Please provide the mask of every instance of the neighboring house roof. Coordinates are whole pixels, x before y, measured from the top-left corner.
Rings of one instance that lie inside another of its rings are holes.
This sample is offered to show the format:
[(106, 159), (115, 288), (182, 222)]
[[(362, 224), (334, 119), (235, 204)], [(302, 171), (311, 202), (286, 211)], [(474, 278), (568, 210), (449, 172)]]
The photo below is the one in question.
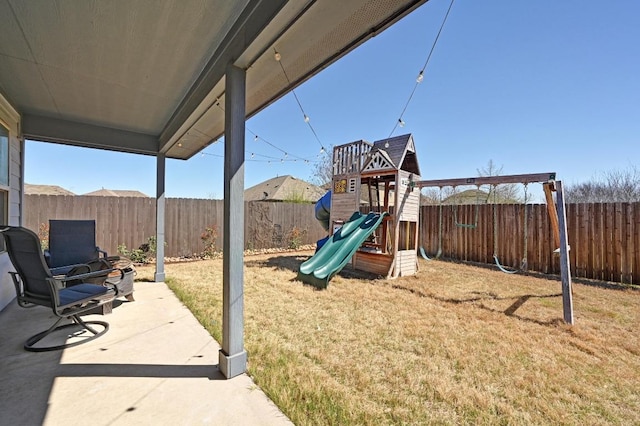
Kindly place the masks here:
[(479, 189), (469, 189), (452, 195), (442, 200), (442, 204), (454, 204), (458, 205), (469, 204), (487, 204), (489, 195), (488, 193)]
[(267, 180), (245, 190), (244, 197), (246, 201), (301, 201), (314, 203), (318, 200), (325, 194), (325, 190), (317, 186), (289, 175), (285, 175)]
[(77, 195), (72, 192), (61, 187), (56, 185), (47, 185), (31, 184), (25, 183), (24, 188), (25, 194), (34, 195)]
[(102, 189), (95, 191), (83, 194), (87, 196), (100, 196), (121, 197), (141, 197), (150, 198), (145, 194), (136, 190), (114, 190), (102, 188)]

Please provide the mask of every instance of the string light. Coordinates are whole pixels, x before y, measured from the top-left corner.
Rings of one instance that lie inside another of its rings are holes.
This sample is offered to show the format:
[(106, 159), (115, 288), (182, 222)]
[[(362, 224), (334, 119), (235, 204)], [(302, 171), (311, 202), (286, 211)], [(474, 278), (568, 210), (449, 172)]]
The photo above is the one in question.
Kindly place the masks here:
[[(298, 97), (295, 90), (292, 87), (291, 91), (300, 109), (303, 114), (304, 120), (308, 125), (319, 145), (321, 146), (322, 150), (321, 152), (325, 152), (324, 150), (324, 146), (320, 140), (315, 130), (311, 124), (309, 118), (304, 110)], [(279, 52), (274, 48), (274, 56), (279, 64), (286, 80), (289, 85), (291, 85), (291, 81), (281, 61), (279, 60), (280, 56)]]
[(424, 72), (428, 64), (436, 46), (439, 39), (441, 33), (446, 22), (452, 7), (455, 0), (451, 0), (451, 1), (435, 39), (432, 45), (426, 60), (417, 77), (412, 91), (403, 109), (399, 119), (395, 124), (392, 130), (389, 135), (389, 139), (392, 136), (398, 126), (402, 127), (404, 126), (404, 122), (402, 118), (413, 97), (418, 86), (424, 79)]
[[(293, 159), (289, 159), (289, 153), (272, 143), (259, 136), (248, 128), (245, 129), (254, 136), (254, 142), (262, 141), (266, 144), (270, 146), (284, 154), (281, 162), (288, 161), (295, 161), (298, 159), (302, 161), (309, 162), (309, 160), (298, 156), (292, 155)], [(310, 122), (310, 118), (303, 109), (301, 104), (293, 88), (292, 91), (303, 114), (303, 119), (309, 126), (321, 147), (321, 153), (325, 153), (325, 150)], [(274, 49), (274, 58), (279, 62), (286, 79), (290, 83), (291, 83), (287, 74), (284, 68), (280, 62), (281, 58), (281, 54)], [(218, 107), (221, 111), (225, 112), (225, 109), (220, 104), (218, 96), (214, 101), (214, 105)], [(253, 159), (256, 154), (251, 152), (251, 158)], [(249, 160), (252, 161), (265, 161), (263, 160)], [(279, 158), (271, 157), (275, 160)]]
[(281, 61), (281, 54), (279, 52), (275, 51), (274, 56), (275, 60), (279, 62)]
[[(266, 163), (270, 163), (274, 162), (278, 160), (282, 163), (287, 162), (297, 162), (298, 159), (287, 159), (274, 157), (260, 154), (246, 152), (248, 157), (250, 153), (252, 158), (248, 158), (244, 161), (259, 162)], [(224, 155), (205, 152), (206, 151), (201, 151), (201, 156), (209, 156), (224, 159)], [(321, 161), (319, 161), (300, 158), (299, 160), (308, 163), (312, 162), (316, 163)], [(265, 159), (259, 159), (254, 157), (261, 157)]]
[[(261, 140), (266, 144), (270, 146), (279, 151), (287, 156), (289, 155), (286, 151), (265, 139), (261, 137), (250, 129), (246, 128), (247, 131), (254, 136), (254, 141), (257, 142)], [(296, 156), (292, 154), (291, 156), (301, 160), (306, 160), (302, 157)], [(222, 106), (218, 105), (217, 105), (219, 109), (223, 111), (224, 113), (224, 109)], [(256, 161), (261, 161), (259, 160), (253, 160)]]

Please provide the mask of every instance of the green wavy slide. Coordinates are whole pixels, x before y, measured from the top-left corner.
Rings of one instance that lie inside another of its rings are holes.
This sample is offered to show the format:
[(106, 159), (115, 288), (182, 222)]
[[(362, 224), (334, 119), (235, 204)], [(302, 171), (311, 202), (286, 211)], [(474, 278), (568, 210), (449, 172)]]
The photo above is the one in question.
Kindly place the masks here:
[(319, 288), (326, 288), (331, 278), (341, 270), (349, 261), (362, 244), (377, 228), (388, 213), (376, 213), (372, 212), (366, 215), (355, 212), (348, 221), (337, 231), (330, 238), (315, 255), (300, 265), (297, 277), (300, 281), (313, 285)]

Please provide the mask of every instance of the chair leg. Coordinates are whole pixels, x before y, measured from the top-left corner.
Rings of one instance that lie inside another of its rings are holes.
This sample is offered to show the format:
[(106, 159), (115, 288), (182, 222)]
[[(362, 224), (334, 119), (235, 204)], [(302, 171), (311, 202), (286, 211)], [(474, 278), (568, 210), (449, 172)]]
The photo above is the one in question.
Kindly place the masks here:
[[(69, 319), (73, 319), (71, 323), (58, 326), (58, 325), (65, 317), (60, 318), (47, 330), (30, 337), (24, 344), (24, 349), (33, 352), (41, 352), (59, 350), (79, 345), (95, 339), (106, 333), (109, 328), (109, 323), (102, 321), (83, 321), (79, 315), (72, 315)], [(33, 346), (48, 335), (54, 332), (68, 328), (79, 326), (91, 333), (92, 335), (86, 338), (73, 342), (61, 345), (38, 347)], [(91, 325), (98, 325), (104, 328), (100, 331), (95, 330)]]

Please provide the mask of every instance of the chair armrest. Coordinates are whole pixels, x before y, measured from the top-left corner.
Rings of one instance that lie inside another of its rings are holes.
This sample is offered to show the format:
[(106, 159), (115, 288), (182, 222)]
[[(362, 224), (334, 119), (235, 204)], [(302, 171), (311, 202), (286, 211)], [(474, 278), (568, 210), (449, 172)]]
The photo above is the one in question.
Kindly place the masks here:
[(51, 274), (55, 276), (58, 275), (65, 275), (72, 269), (79, 266), (88, 266), (83, 263), (79, 263), (81, 264), (76, 264), (60, 266), (52, 268), (50, 268)]
[(47, 249), (46, 248), (43, 252), (44, 258), (47, 265), (48, 266), (50, 267), (51, 259), (51, 254), (49, 250)]
[[(99, 254), (100, 255), (101, 253), (103, 258), (107, 258), (108, 257), (108, 253), (106, 251), (102, 250), (98, 247), (96, 245), (96, 250)], [(100, 257), (99, 255), (98, 257)]]
[(60, 281), (64, 283), (65, 282), (75, 280), (83, 280), (89, 278), (101, 277), (109, 274), (114, 271), (119, 270), (114, 268), (110, 268), (112, 269), (107, 269), (90, 272), (76, 275), (55, 277), (55, 279)]

